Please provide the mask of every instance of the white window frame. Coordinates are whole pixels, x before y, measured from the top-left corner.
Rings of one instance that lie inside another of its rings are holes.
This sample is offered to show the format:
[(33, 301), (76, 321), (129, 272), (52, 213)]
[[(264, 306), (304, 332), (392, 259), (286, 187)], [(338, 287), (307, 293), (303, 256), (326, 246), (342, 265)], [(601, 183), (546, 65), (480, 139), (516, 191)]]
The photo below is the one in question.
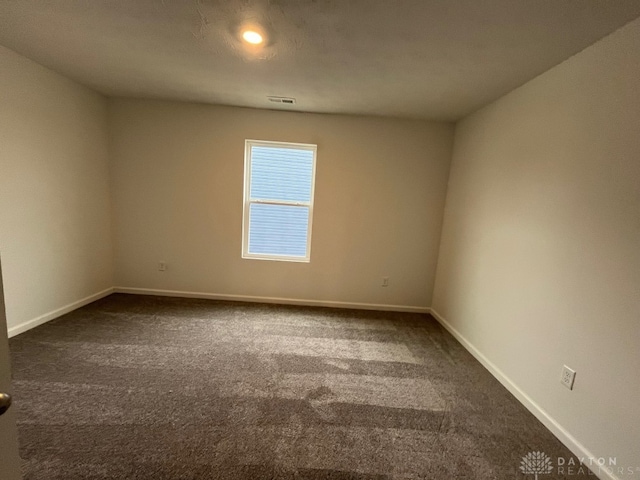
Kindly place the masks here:
[[(313, 144), (296, 143), (272, 141), (255, 140), (247, 139), (245, 142), (245, 148), (243, 208), (242, 255), (242, 259), (250, 259), (309, 263), (310, 259), (314, 201), (316, 164), (317, 152), (317, 145)], [(251, 186), (251, 151), (254, 146), (285, 148), (300, 150), (308, 150), (313, 152), (312, 176), (311, 181), (311, 193), (309, 202), (300, 202), (272, 199), (267, 200), (263, 199), (258, 200), (250, 198)], [(304, 257), (298, 256), (293, 256), (269, 254), (261, 254), (249, 253), (249, 237), (250, 207), (252, 203), (259, 204), (284, 205), (295, 206), (307, 206), (309, 209), (308, 230), (306, 250), (306, 254)]]

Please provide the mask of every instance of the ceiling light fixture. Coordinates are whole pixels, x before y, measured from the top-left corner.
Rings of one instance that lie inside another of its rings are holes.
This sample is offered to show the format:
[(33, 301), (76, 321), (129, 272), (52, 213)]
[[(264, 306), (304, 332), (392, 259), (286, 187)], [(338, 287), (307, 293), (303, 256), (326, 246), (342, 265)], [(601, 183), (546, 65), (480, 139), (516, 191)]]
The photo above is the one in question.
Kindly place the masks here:
[(242, 38), (247, 42), (253, 45), (258, 45), (262, 43), (263, 43), (263, 36), (259, 33), (253, 30), (247, 30), (242, 33)]

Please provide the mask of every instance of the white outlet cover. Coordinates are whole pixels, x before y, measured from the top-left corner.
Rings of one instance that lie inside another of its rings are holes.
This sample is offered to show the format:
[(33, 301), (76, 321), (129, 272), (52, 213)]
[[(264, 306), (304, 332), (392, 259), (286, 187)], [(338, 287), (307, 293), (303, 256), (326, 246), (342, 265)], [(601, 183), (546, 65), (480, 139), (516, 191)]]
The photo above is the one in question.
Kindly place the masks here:
[(568, 366), (564, 365), (562, 371), (560, 383), (570, 390), (572, 391), (575, 380), (576, 372)]

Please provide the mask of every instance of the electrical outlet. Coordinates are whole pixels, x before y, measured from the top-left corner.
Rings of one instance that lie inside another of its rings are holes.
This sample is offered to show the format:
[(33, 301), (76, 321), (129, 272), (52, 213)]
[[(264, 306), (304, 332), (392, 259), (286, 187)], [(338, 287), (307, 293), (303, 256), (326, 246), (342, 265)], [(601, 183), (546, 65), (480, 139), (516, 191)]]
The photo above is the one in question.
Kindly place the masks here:
[(565, 364), (563, 367), (561, 378), (560, 380), (563, 385), (570, 390), (572, 391), (575, 379), (576, 372), (567, 366)]
[(383, 277), (382, 280), (381, 286), (384, 287), (388, 287), (389, 285), (389, 277)]
[(158, 270), (161, 271), (166, 271), (167, 267), (167, 266), (166, 262), (159, 262), (158, 265)]

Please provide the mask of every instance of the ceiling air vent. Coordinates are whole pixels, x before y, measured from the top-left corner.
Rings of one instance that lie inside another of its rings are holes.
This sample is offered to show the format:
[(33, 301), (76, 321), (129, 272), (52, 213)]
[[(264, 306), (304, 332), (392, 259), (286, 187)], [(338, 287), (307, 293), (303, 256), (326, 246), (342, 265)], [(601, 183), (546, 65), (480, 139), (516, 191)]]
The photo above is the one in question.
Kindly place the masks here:
[(296, 103), (296, 102), (295, 98), (288, 97), (272, 96), (267, 96), (268, 100), (273, 103), (277, 103), (281, 104), (292, 105)]

